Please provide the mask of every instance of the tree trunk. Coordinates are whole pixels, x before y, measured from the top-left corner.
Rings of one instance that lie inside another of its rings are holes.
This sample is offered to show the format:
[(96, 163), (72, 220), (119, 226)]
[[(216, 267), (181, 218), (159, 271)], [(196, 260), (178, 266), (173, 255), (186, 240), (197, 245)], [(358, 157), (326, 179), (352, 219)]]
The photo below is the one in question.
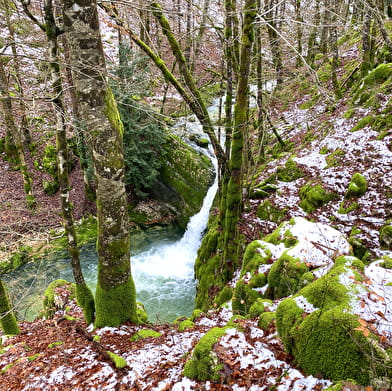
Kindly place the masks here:
[(9, 335), (15, 335), (20, 333), (20, 330), (18, 326), (16, 318), (12, 310), (6, 288), (4, 283), (0, 279), (0, 325), (2, 330), (4, 334)]
[(275, 0), (265, 0), (265, 19), (267, 22), (267, 27), (270, 44), (273, 62), (276, 73), (277, 86), (280, 86), (283, 82), (283, 69), (281, 49), (277, 23), (276, 18), (276, 13)]
[(20, 63), (18, 55), (16, 45), (16, 41), (17, 43), (15, 32), (14, 25), (11, 21), (10, 5), (9, 0), (3, 0), (2, 4), (4, 8), (4, 11), (7, 27), (9, 31), (10, 39), (10, 43), (13, 56), (14, 72), (14, 78), (18, 87), (20, 112), (21, 120), (20, 119), (21, 138), (22, 144), (26, 147), (30, 146), (32, 142), (31, 134), (30, 133), (29, 122), (27, 118), (27, 109), (24, 98), (24, 89), (21, 76), (20, 69)]
[(320, 2), (316, 1), (314, 18), (313, 19), (313, 26), (310, 33), (309, 37), (308, 42), (307, 61), (309, 66), (313, 68), (314, 66), (314, 62), (316, 53), (317, 45), (317, 35), (319, 27), (320, 21), (320, 10), (319, 3)]
[(26, 161), (20, 133), (13, 114), (12, 102), (9, 93), (7, 76), (5, 70), (5, 58), (0, 58), (0, 92), (3, 97), (1, 98), (2, 109), (8, 136), (12, 138), (16, 151), (17, 161), (19, 165), (19, 169), (22, 175), (25, 193), (26, 195), (26, 202), (29, 208), (33, 209), (36, 205), (36, 201), (32, 191), (32, 178), (27, 165)]
[(224, 245), (223, 249), (224, 253), (223, 260), (226, 264), (225, 270), (229, 279), (234, 270), (238, 265), (239, 242), (238, 223), (242, 209), (242, 201), (244, 154), (244, 141), (248, 126), (248, 108), (249, 88), (248, 84), (249, 78), (252, 55), (252, 47), (254, 39), (254, 23), (257, 13), (256, 0), (246, 0), (244, 6), (244, 19), (241, 37), (240, 68), (235, 107), (234, 108), (234, 125), (231, 146), (231, 153), (229, 165), (230, 177), (227, 187), (226, 206), (224, 228)]
[(81, 118), (92, 146), (92, 150), (97, 202), (98, 232), (97, 244), (98, 256), (98, 279), (95, 298), (96, 312), (95, 327), (116, 326), (126, 321), (138, 323), (135, 288), (130, 268), (130, 239), (128, 229), (127, 201), (124, 182), (124, 167), (122, 137), (123, 127), (112, 92), (107, 82), (107, 74), (99, 28), (97, 5), (95, 0), (86, 0), (81, 3), (73, 0), (61, 0), (63, 17), (69, 44), (75, 87), (79, 102)]
[(340, 99), (342, 97), (342, 93), (338, 79), (337, 74), (337, 70), (339, 63), (339, 56), (337, 38), (337, 17), (338, 7), (337, 0), (333, 0), (333, 4), (331, 4), (331, 15), (330, 19), (331, 23), (330, 30), (330, 46), (332, 50), (332, 82), (336, 99)]
[(303, 26), (303, 19), (301, 11), (301, 0), (295, 0), (295, 7), (297, 31), (297, 51), (299, 54), (297, 55), (296, 66), (300, 67), (302, 63), (302, 46)]

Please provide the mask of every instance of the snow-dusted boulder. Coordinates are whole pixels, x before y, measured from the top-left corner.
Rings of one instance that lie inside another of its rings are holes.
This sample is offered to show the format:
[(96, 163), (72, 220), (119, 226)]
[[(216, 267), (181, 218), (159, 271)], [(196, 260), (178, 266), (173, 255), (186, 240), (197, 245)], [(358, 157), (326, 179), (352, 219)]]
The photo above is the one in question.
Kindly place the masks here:
[(247, 314), (252, 304), (260, 297), (279, 298), (294, 294), (300, 289), (325, 274), (333, 267), (335, 259), (341, 255), (350, 254), (350, 244), (340, 232), (324, 224), (310, 222), (301, 217), (296, 217), (287, 222), (282, 223), (274, 232), (263, 240), (256, 240), (249, 244), (244, 255), (241, 273), (235, 289), (233, 301), (233, 309), (242, 315)]
[(297, 364), (307, 372), (314, 375), (319, 374), (335, 380), (352, 379), (366, 386), (372, 382), (375, 387), (382, 385), (385, 389), (391, 389), (392, 367), (391, 341), (392, 335), (392, 269), (386, 269), (383, 260), (376, 261), (365, 268), (360, 260), (351, 256), (341, 256), (335, 262), (334, 266), (320, 278), (303, 288), (295, 295), (282, 301), (276, 310), (276, 321), (278, 332), (288, 352), (294, 356)]

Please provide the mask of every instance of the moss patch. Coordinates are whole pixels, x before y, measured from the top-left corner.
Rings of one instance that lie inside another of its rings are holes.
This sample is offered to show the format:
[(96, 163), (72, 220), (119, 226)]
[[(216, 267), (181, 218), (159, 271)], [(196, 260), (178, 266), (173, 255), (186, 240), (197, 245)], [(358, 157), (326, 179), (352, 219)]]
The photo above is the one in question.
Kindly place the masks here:
[(157, 338), (161, 336), (162, 334), (154, 330), (150, 329), (143, 329), (141, 330), (140, 330), (136, 333), (129, 339), (132, 341), (137, 341), (141, 339), (150, 338)]
[(338, 196), (333, 193), (329, 193), (323, 188), (321, 184), (315, 184), (310, 182), (305, 185), (301, 187), (299, 192), (300, 194), (301, 201), (299, 205), (305, 212), (310, 213), (321, 207), (330, 201), (336, 198)]
[(359, 197), (366, 193), (367, 189), (368, 189), (368, 185), (367, 181), (362, 174), (358, 173), (355, 173), (352, 177), (347, 190), (345, 194), (345, 198)]
[(296, 162), (292, 159), (288, 159), (284, 167), (278, 167), (276, 173), (277, 179), (281, 181), (287, 182), (291, 182), (294, 181), (299, 178), (303, 177), (304, 175), (302, 171), (298, 166)]
[(223, 366), (219, 361), (216, 355), (213, 351), (213, 347), (226, 332), (227, 328), (214, 327), (207, 332), (200, 340), (193, 350), (192, 358), (186, 362), (183, 373), (187, 378), (196, 379), (200, 381), (212, 380), (213, 381), (218, 381), (221, 377), (220, 371), (222, 370)]

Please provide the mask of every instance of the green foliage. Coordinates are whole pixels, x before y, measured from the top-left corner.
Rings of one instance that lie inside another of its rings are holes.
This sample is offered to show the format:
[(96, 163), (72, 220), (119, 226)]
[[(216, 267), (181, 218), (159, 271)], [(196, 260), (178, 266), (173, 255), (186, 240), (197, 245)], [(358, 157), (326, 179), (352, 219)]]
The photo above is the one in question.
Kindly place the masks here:
[(157, 338), (161, 336), (162, 334), (154, 330), (150, 329), (141, 329), (133, 335), (130, 339), (130, 340), (135, 342), (141, 339), (150, 338)]
[(214, 327), (207, 332), (200, 340), (193, 350), (192, 358), (186, 362), (183, 373), (186, 377), (203, 381), (207, 380), (218, 381), (221, 377), (220, 371), (223, 367), (223, 365), (219, 363), (216, 355), (213, 351), (213, 347), (225, 333), (228, 328), (224, 328)]
[(359, 120), (357, 124), (350, 130), (353, 132), (357, 131), (373, 124), (375, 120), (375, 118), (373, 115), (369, 115)]
[(368, 186), (367, 181), (362, 174), (358, 173), (355, 173), (352, 177), (347, 190), (345, 194), (345, 198), (359, 197), (366, 193)]
[(112, 80), (112, 88), (117, 104), (124, 130), (123, 134), (125, 171), (125, 182), (135, 191), (136, 195), (143, 197), (148, 195), (150, 189), (157, 179), (161, 165), (163, 149), (162, 147), (165, 141), (165, 132), (160, 126), (155, 114), (146, 106), (138, 102), (148, 94), (148, 87), (146, 83), (149, 79), (146, 57), (133, 58), (130, 46), (121, 46), (120, 51), (121, 63), (115, 71), (118, 78)]
[(380, 266), (386, 269), (392, 269), (392, 257), (386, 256), (382, 257), (383, 261), (381, 264), (380, 262)]
[(56, 147), (51, 144), (47, 144), (44, 149), (42, 159), (39, 164), (36, 160), (35, 163), (36, 167), (42, 171), (50, 175), (53, 178), (50, 180), (44, 180), (42, 183), (45, 192), (50, 195), (54, 195), (59, 188), (58, 175), (57, 158), (57, 154)]
[(57, 342), (50, 343), (48, 346), (48, 348), (54, 348), (54, 347), (63, 345), (65, 343), (62, 341), (55, 341)]
[(310, 182), (305, 185), (301, 187), (299, 192), (300, 194), (301, 201), (299, 205), (305, 212), (310, 213), (314, 211), (318, 208), (324, 205), (330, 201), (336, 198), (336, 194), (332, 193), (328, 193), (322, 186), (321, 184), (314, 184)]
[(76, 284), (76, 299), (78, 304), (83, 310), (84, 317), (87, 324), (91, 324), (94, 318), (95, 309), (94, 298), (93, 294), (88, 286), (84, 283), (85, 284)]

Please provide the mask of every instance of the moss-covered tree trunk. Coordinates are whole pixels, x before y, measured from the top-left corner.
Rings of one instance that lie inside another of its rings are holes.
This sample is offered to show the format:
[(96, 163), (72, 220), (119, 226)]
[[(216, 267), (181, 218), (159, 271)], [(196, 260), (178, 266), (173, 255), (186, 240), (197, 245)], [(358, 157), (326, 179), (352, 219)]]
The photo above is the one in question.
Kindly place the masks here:
[(318, 1), (316, 1), (314, 14), (313, 21), (313, 25), (310, 32), (308, 40), (308, 44), (307, 55), (306, 59), (308, 63), (309, 66), (313, 68), (314, 66), (315, 57), (318, 44), (317, 43), (317, 38), (320, 22), (320, 6)]
[(107, 74), (99, 28), (97, 5), (95, 0), (76, 1), (72, 0), (62, 0), (61, 2), (66, 33), (68, 39), (76, 93), (79, 101), (81, 120), (91, 146), (96, 187), (98, 227), (98, 277), (95, 300), (96, 312), (95, 327), (116, 326), (126, 321), (138, 323), (135, 288), (130, 268), (130, 240), (128, 226), (127, 201), (124, 182), (124, 165), (122, 140), (123, 130), (117, 107), (107, 80)]
[(0, 279), (0, 324), (1, 328), (5, 334), (14, 335), (19, 334), (20, 332), (15, 316), (12, 310), (6, 288), (4, 283)]
[(230, 178), (227, 186), (225, 218), (224, 225), (224, 261), (227, 265), (226, 271), (230, 276), (238, 262), (239, 241), (238, 224), (242, 208), (242, 200), (244, 156), (244, 141), (248, 126), (248, 108), (249, 88), (248, 84), (249, 78), (252, 55), (252, 47), (254, 39), (254, 23), (256, 15), (256, 0), (246, 0), (244, 6), (244, 19), (241, 40), (240, 63), (240, 68), (236, 99), (234, 110), (234, 122), (229, 165)]
[(34, 208), (36, 204), (36, 201), (32, 191), (32, 177), (29, 171), (26, 161), (20, 133), (14, 117), (11, 98), (9, 94), (8, 81), (5, 69), (7, 58), (0, 58), (0, 94), (2, 95), (1, 104), (7, 133), (7, 137), (11, 139), (16, 152), (16, 159), (23, 179), (24, 189), (26, 196), (26, 202), (29, 208)]

